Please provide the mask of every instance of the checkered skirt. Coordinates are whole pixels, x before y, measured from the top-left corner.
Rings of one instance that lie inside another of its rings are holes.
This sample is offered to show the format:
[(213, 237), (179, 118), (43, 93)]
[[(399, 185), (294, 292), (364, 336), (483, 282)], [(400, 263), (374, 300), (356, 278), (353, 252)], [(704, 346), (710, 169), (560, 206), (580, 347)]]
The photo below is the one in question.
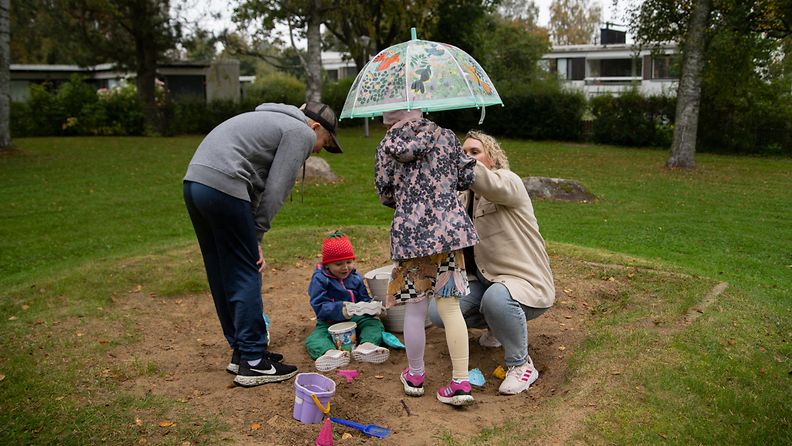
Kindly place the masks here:
[(460, 298), (469, 293), (469, 289), (462, 250), (457, 250), (446, 253), (398, 261), (392, 272), (388, 287), (385, 305), (387, 309), (393, 306), (410, 302), (419, 302), (427, 298), (435, 297), (440, 298)]

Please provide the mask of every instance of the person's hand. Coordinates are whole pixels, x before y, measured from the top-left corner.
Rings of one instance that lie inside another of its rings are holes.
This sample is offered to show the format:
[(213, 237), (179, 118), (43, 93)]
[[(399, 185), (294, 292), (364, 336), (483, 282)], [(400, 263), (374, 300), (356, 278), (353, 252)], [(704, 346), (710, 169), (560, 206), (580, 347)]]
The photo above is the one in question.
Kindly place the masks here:
[(260, 244), (259, 243), (258, 248), (259, 257), (256, 263), (256, 264), (259, 268), (259, 272), (263, 272), (264, 268), (265, 270), (267, 266), (267, 264), (263, 257), (263, 252)]

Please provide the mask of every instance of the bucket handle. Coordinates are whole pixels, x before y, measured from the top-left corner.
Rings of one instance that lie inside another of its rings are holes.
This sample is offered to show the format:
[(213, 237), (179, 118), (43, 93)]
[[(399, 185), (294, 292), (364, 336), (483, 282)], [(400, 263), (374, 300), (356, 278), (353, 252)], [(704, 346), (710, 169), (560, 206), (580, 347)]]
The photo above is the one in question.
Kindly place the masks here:
[(315, 404), (319, 409), (320, 411), (326, 415), (329, 415), (330, 411), (330, 401), (328, 401), (326, 408), (321, 403), (316, 395), (312, 393), (311, 396)]

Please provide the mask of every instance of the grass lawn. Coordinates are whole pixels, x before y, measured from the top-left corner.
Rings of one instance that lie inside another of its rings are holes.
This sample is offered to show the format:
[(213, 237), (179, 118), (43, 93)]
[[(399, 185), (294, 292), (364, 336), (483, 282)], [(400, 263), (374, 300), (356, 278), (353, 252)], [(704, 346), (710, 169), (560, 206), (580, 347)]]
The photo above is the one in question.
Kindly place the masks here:
[[(713, 308), (683, 330), (662, 336), (612, 330), (639, 317), (627, 311), (604, 312), (588, 330), (584, 349), (573, 358), (573, 373), (597, 373), (588, 367), (602, 358), (631, 363), (635, 371), (623, 383), (601, 391), (610, 398), (609, 410), (597, 411), (584, 421), (587, 431), (578, 440), (596, 443), (790, 444), (792, 435), (792, 159), (734, 157), (699, 154), (695, 171), (670, 171), (663, 168), (666, 152), (564, 143), (503, 140), (513, 169), (519, 174), (571, 178), (585, 183), (600, 199), (592, 204), (575, 204), (540, 201), (534, 204), (541, 229), (553, 254), (597, 261), (642, 265), (730, 283)], [(125, 443), (131, 434), (121, 421), (133, 407), (162, 412), (175, 402), (121, 395), (106, 406), (91, 405), (92, 392), (113, 389), (113, 382), (87, 379), (80, 370), (114, 344), (135, 342), (134, 337), (117, 337), (89, 349), (57, 334), (90, 318), (113, 318), (113, 299), (144, 279), (152, 283), (160, 296), (176, 296), (207, 289), (203, 276), (196, 275), (179, 254), (196, 243), (181, 198), (181, 178), (200, 136), (168, 138), (43, 138), (15, 140), (19, 150), (0, 156), (0, 406), (0, 443)], [(365, 139), (360, 128), (341, 131), (344, 155), (321, 154), (345, 181), (332, 186), (306, 186), (303, 203), (297, 187), (265, 239), (265, 256), (273, 265), (316, 254), (316, 240), (300, 236), (307, 230), (338, 227), (386, 228), (391, 212), (378, 204), (373, 188), (373, 153), (381, 132)], [(445, 443), (506, 443), (521, 430), (509, 423), (471, 439), (444, 438)], [(179, 438), (211, 438), (225, 427), (215, 419), (181, 424)], [(660, 282), (644, 284), (662, 295), (702, 294)], [(695, 302), (686, 297), (667, 302), (674, 314), (683, 315)], [(135, 373), (157, 373), (144, 363)], [(129, 264), (129, 259), (150, 258), (156, 261)], [(86, 391), (78, 396), (69, 395), (75, 387)], [(52, 370), (41, 375), (41, 363)]]

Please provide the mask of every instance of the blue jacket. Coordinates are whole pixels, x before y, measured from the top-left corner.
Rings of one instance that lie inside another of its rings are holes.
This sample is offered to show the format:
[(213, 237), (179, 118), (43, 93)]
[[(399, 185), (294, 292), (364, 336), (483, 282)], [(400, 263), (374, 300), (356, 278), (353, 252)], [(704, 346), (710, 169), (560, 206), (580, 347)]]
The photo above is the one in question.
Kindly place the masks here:
[(312, 277), (309, 288), (310, 303), (319, 321), (334, 322), (342, 322), (347, 320), (343, 313), (343, 302), (370, 302), (371, 300), (364, 283), (362, 276), (355, 270), (343, 281), (327, 272), (322, 265), (318, 265)]

